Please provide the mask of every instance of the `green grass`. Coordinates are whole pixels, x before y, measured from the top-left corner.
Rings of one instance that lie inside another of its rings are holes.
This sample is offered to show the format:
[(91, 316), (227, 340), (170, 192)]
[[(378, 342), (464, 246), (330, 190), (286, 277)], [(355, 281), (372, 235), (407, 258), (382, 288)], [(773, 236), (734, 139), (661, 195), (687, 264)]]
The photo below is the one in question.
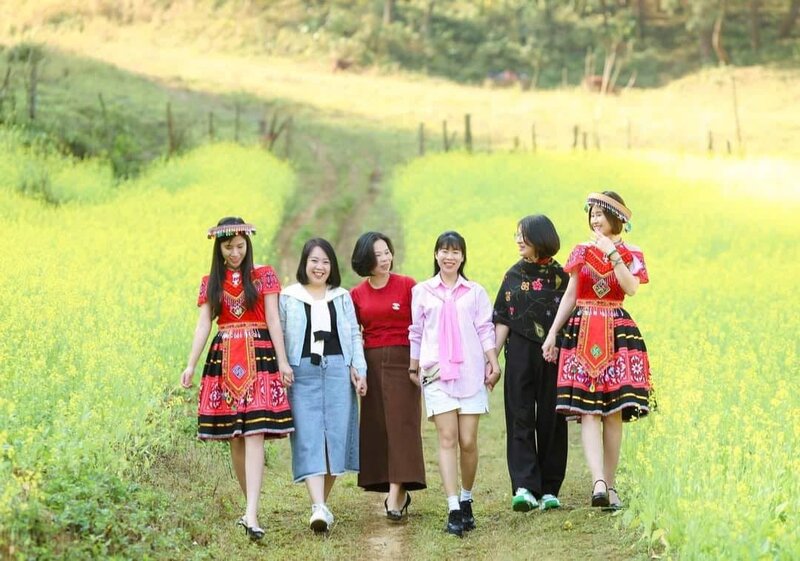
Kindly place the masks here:
[[(792, 559), (800, 553), (800, 542), (791, 528), (796, 527), (800, 490), (796, 476), (800, 402), (790, 388), (792, 373), (797, 372), (798, 342), (791, 334), (798, 324), (791, 308), (796, 299), (790, 279), (799, 272), (795, 229), (800, 193), (792, 179), (799, 166), (781, 161), (744, 161), (732, 166), (722, 162), (662, 155), (649, 162), (624, 156), (609, 158), (566, 155), (504, 156), (438, 156), (420, 160), (399, 171), (393, 183), (393, 203), (405, 209), (406, 271), (421, 278), (430, 274), (432, 245), (440, 232), (454, 227), (466, 237), (468, 250), (467, 274), (494, 294), (505, 270), (517, 259), (512, 237), (516, 221), (525, 214), (546, 213), (561, 233), (562, 249), (557, 258), (563, 262), (573, 246), (589, 238), (583, 205), (587, 192), (611, 188), (621, 193), (633, 212), (633, 232), (624, 237), (643, 248), (652, 281), (625, 304), (641, 328), (650, 353), (659, 411), (643, 421), (627, 426), (618, 486), (630, 506), (620, 520), (659, 551), (689, 559), (752, 558)], [(760, 182), (772, 185), (762, 192)]]

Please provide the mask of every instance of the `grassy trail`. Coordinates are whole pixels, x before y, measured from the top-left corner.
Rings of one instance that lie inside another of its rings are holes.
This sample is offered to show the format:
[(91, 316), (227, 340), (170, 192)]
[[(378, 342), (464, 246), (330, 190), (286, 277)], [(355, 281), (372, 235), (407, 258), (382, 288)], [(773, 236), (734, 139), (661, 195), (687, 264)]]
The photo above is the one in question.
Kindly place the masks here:
[[(431, 423), (423, 424), (429, 491), (415, 493), (408, 523), (391, 526), (383, 516), (383, 496), (363, 493), (349, 475), (336, 484), (330, 502), (339, 522), (327, 539), (315, 536), (306, 528), (309, 508), (304, 486), (292, 485), (288, 440), (268, 444), (267, 465), (260, 519), (267, 529), (266, 539), (258, 545), (250, 544), (234, 524), (244, 509), (241, 493), (229, 467), (227, 447), (217, 444), (201, 444), (193, 441), (196, 393), (179, 393), (184, 403), (173, 425), (183, 429), (174, 450), (155, 459), (151, 469), (139, 482), (143, 488), (170, 499), (161, 528), (185, 537), (178, 551), (171, 549), (157, 552), (158, 559), (278, 559), (311, 558), (338, 559), (498, 559), (640, 559), (646, 555), (643, 546), (619, 528), (617, 517), (601, 515), (587, 506), (589, 482), (577, 432), (573, 432), (567, 478), (561, 496), (565, 507), (556, 512), (519, 514), (510, 511), (510, 494), (505, 457), (502, 390), (499, 386), (491, 398), (492, 415), (483, 420), (480, 434), (481, 460), (475, 492), (478, 529), (462, 541), (443, 535), (444, 505), (436, 463), (436, 438)], [(278, 99), (270, 96), (267, 88), (238, 81), (238, 76), (219, 73), (204, 94), (209, 98), (236, 90), (269, 104), (279, 104), (294, 115), (296, 126), (290, 160), (298, 175), (298, 189), (288, 204), (284, 223), (275, 240), (269, 260), (277, 264), (282, 282), (291, 282), (302, 242), (310, 236), (327, 236), (337, 249), (346, 287), (357, 281), (348, 268), (354, 238), (367, 229), (380, 229), (394, 237), (401, 265), (404, 247), (398, 231), (400, 221), (383, 186), (394, 167), (416, 155), (415, 137), (407, 130), (387, 122), (376, 122), (362, 114), (309, 106), (305, 98), (288, 96), (292, 80), (272, 85), (287, 95)], [(184, 91), (204, 91), (190, 64), (186, 74), (180, 66), (171, 67), (169, 76), (142, 57), (122, 67), (163, 85), (165, 93), (172, 95), (171, 83), (180, 83)], [(241, 59), (237, 68), (247, 68), (247, 60)], [(513, 254), (500, 257), (512, 262)]]

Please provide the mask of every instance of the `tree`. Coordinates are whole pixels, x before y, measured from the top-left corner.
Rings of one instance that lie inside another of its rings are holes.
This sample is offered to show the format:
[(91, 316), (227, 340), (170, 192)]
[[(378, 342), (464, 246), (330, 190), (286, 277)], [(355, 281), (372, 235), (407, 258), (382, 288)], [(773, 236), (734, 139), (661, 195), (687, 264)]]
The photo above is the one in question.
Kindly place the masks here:
[(796, 20), (800, 11), (800, 0), (790, 0), (790, 7), (789, 11), (779, 27), (778, 37), (782, 39), (788, 38), (791, 34)]

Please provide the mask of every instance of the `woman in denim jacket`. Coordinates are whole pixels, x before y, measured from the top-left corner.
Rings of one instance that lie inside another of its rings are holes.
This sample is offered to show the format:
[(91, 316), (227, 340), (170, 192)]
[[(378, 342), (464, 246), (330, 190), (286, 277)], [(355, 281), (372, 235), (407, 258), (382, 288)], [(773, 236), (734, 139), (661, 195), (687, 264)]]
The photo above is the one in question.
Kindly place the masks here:
[(341, 281), (337, 259), (331, 244), (324, 239), (314, 238), (304, 244), (296, 276), (298, 282), (284, 289), (280, 294), (279, 309), (289, 363), (294, 371), (294, 381), (289, 390), (289, 398), (294, 413), (295, 431), (291, 436), (293, 477), (295, 482), (305, 482), (313, 506), (309, 524), (314, 532), (328, 532), (335, 520), (326, 502), (336, 477), (348, 471), (358, 472), (359, 467), (357, 395), (366, 395), (366, 366), (360, 331), (349, 292), (339, 286)]

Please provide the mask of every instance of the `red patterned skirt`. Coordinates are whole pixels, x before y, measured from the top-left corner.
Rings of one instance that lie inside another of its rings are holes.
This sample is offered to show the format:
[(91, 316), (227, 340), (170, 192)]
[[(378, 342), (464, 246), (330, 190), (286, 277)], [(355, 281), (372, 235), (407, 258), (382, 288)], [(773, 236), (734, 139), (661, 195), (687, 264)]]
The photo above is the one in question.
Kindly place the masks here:
[(646, 347), (638, 328), (627, 312), (620, 307), (578, 306), (568, 320), (561, 343), (558, 372), (556, 410), (574, 419), (584, 414), (607, 415), (621, 411), (623, 420), (627, 422), (647, 415), (651, 409), (650, 398), (651, 391), (650, 370)]
[(198, 439), (226, 439), (263, 433), (266, 438), (281, 438), (294, 430), (293, 420), (286, 390), (282, 384), (273, 345), (266, 325), (241, 323), (221, 327), (211, 343), (202, 375), (199, 397)]

